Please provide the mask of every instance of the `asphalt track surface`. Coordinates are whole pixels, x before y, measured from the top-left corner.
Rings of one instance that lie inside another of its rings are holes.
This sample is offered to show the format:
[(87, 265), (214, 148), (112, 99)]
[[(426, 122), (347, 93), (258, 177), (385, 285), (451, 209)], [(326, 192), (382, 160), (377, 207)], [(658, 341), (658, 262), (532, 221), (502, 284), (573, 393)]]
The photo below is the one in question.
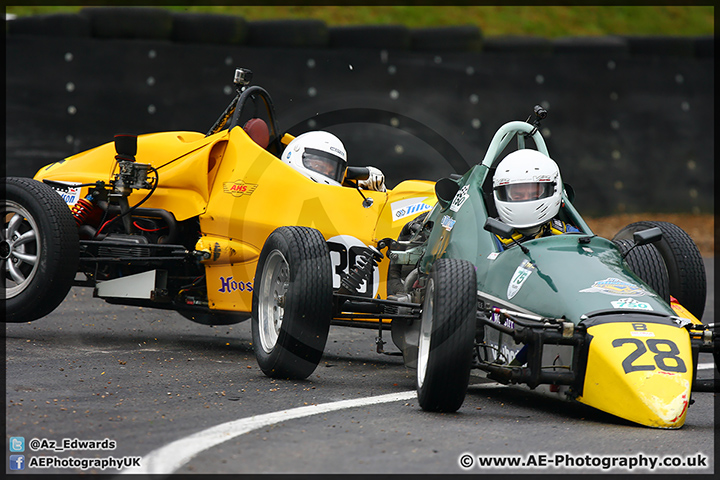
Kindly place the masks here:
[[(112, 458), (140, 461), (143, 472), (209, 474), (303, 473), (410, 474), (511, 473), (665, 473), (712, 473), (714, 469), (714, 409), (716, 393), (696, 390), (685, 424), (680, 430), (659, 430), (638, 426), (584, 406), (546, 398), (529, 391), (492, 384), (471, 386), (462, 408), (455, 414), (430, 414), (419, 409), (414, 392), (414, 371), (405, 368), (400, 358), (375, 353), (375, 331), (333, 327), (320, 365), (307, 381), (283, 381), (266, 378), (258, 368), (252, 352), (249, 322), (223, 327), (197, 325), (172, 312), (111, 305), (93, 297), (90, 289), (74, 288), (54, 313), (32, 323), (6, 325), (6, 473), (118, 473), (117, 469), (96, 466), (63, 468), (62, 462)], [(704, 322), (714, 321), (714, 273), (712, 259), (706, 259), (709, 292)], [(517, 458), (527, 466), (498, 468), (479, 465), (478, 457)], [(116, 443), (113, 450), (81, 450), (79, 441), (108, 439)], [(710, 354), (701, 354), (699, 378), (709, 379), (716, 375)], [(652, 459), (686, 463), (682, 468), (648, 467)], [(9, 457), (24, 454), (25, 470), (10, 471)], [(24, 437), (25, 452), (10, 451), (10, 437)], [(50, 457), (56, 466), (40, 469), (36, 463)], [(619, 468), (606, 469), (614, 457)], [(32, 439), (41, 441), (33, 451)], [(473, 459), (468, 469), (460, 464)]]

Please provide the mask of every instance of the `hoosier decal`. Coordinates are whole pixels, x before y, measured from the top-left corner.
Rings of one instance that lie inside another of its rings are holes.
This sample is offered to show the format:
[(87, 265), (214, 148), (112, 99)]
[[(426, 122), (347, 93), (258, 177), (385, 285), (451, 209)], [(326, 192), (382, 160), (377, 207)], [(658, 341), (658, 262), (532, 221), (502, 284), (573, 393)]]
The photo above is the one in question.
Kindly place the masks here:
[(249, 281), (247, 282), (239, 281), (241, 282), (236, 281), (232, 276), (225, 278), (227, 277), (220, 276), (221, 286), (218, 290), (221, 293), (230, 293), (238, 291), (243, 292), (253, 292), (253, 283)]
[(232, 196), (239, 197), (245, 195), (250, 195), (254, 192), (258, 185), (246, 183), (242, 180), (237, 180), (233, 182), (225, 182), (223, 185), (223, 189), (224, 193), (228, 193), (234, 195)]

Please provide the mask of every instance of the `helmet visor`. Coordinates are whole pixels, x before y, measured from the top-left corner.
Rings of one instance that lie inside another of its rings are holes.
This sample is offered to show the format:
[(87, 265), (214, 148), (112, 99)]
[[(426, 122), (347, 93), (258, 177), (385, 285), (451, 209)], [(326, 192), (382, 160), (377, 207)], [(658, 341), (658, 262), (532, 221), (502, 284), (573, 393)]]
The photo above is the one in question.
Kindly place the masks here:
[(310, 148), (305, 148), (302, 158), (303, 164), (307, 169), (311, 170), (341, 183), (343, 179), (345, 171), (345, 161), (339, 157), (321, 150)]
[(504, 185), (495, 188), (497, 197), (500, 201), (511, 202), (519, 202), (532, 201), (549, 197), (553, 195), (555, 187), (555, 182), (534, 182), (530, 183), (520, 183)]

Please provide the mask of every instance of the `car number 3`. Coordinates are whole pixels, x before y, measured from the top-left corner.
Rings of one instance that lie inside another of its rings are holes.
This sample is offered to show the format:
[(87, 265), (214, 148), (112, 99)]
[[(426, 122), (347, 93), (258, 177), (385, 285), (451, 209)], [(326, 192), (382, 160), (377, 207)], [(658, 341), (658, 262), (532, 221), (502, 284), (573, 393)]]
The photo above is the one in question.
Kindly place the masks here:
[[(342, 276), (348, 273), (351, 266), (355, 266), (357, 257), (364, 254), (368, 251), (368, 248), (356, 238), (349, 236), (337, 236), (327, 240), (328, 248), (330, 252), (333, 269), (333, 288), (336, 289), (340, 287)], [(363, 282), (360, 287), (358, 294), (362, 296), (371, 297), (377, 293), (379, 277), (379, 272), (376, 266), (373, 273), (373, 284), (371, 289), (368, 289), (367, 282)]]
[[(655, 370), (656, 367), (663, 371), (670, 372), (683, 373), (687, 371), (684, 361), (678, 355), (681, 353), (675, 343), (669, 340), (659, 339), (647, 339), (647, 348), (642, 340), (635, 338), (619, 338), (612, 341), (612, 346), (616, 348), (628, 344), (635, 345), (635, 349), (623, 360), (622, 365), (626, 374), (636, 371), (648, 371)], [(647, 365), (634, 363), (649, 350), (654, 354), (654, 360), (656, 365)]]

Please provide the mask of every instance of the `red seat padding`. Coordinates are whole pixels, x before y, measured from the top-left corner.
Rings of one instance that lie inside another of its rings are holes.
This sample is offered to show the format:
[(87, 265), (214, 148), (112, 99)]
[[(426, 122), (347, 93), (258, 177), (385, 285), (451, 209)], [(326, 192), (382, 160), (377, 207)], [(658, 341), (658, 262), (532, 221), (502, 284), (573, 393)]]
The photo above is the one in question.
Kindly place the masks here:
[(263, 148), (267, 148), (269, 144), (269, 130), (265, 121), (259, 118), (252, 118), (245, 123), (243, 129), (250, 137), (254, 141)]

